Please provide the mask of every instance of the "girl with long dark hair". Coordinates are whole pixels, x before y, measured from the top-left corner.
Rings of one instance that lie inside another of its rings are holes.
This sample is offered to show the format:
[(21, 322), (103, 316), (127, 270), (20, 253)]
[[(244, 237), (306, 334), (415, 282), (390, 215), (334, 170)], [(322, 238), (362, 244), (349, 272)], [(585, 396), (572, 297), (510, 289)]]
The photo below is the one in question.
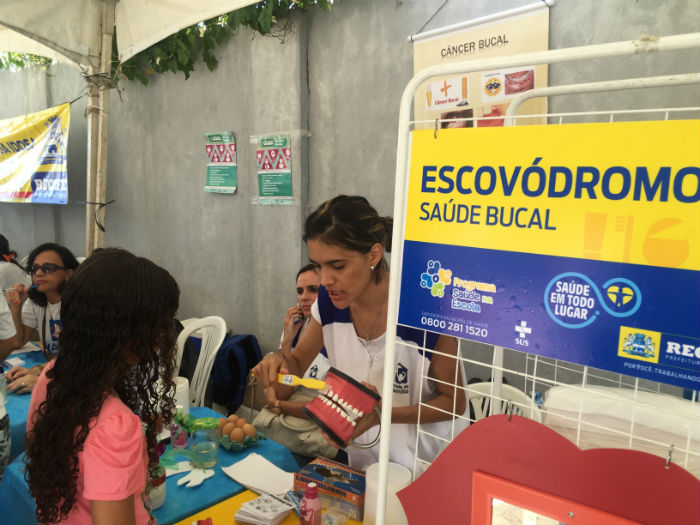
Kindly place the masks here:
[(175, 335), (174, 315), (178, 307), (179, 287), (169, 272), (149, 261), (120, 249), (103, 249), (95, 252), (76, 271), (64, 289), (61, 311), (63, 329), (60, 335), (60, 353), (42, 372), (32, 395), (28, 420), (27, 475), (31, 494), (36, 500), (39, 523), (148, 523), (151, 518), (145, 489), (148, 477), (148, 465), (157, 463), (156, 451), (147, 443), (155, 443), (157, 414), (173, 414)]
[[(27, 270), (32, 279), (32, 287), (19, 282), (6, 292), (6, 296), (15, 326), (17, 342), (20, 347), (30, 340), (38, 337), (47, 360), (53, 359), (58, 351), (58, 340), (62, 325), (60, 314), (62, 291), (79, 263), (69, 249), (56, 243), (45, 243), (32, 250), (28, 257)], [(21, 393), (31, 392), (44, 365), (38, 365), (32, 368), (14, 367), (7, 374), (9, 391)]]

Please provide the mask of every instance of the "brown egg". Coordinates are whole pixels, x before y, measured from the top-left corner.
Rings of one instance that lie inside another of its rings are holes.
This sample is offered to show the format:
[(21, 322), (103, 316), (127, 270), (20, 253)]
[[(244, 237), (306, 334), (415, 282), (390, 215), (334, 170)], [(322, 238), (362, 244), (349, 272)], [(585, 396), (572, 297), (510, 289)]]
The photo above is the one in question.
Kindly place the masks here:
[(242, 429), (246, 436), (250, 437), (251, 438), (255, 438), (257, 434), (256, 430), (254, 426), (250, 424), (247, 424), (242, 427)]
[(221, 436), (230, 434), (232, 430), (236, 428), (236, 426), (234, 422), (230, 422), (225, 423), (221, 429)]
[(228, 416), (228, 420), (235, 423), (238, 421), (239, 418), (240, 417), (235, 414), (232, 414)]
[(236, 442), (241, 443), (243, 440), (245, 435), (243, 430), (240, 428), (236, 427), (232, 429), (230, 433), (229, 438), (231, 442)]
[(249, 423), (243, 418), (239, 418), (236, 422), (236, 426), (240, 428)]
[(224, 417), (220, 418), (219, 419), (219, 429), (221, 430), (225, 424), (229, 421), (227, 418), (222, 418)]

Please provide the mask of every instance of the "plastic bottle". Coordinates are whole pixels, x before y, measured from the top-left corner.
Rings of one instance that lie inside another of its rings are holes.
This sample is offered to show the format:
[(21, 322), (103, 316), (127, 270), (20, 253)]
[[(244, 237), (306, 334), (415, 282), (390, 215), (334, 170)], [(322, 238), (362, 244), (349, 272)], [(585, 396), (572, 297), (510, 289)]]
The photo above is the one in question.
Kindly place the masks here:
[(316, 482), (309, 482), (306, 487), (304, 496), (302, 499), (300, 507), (300, 525), (320, 525), (321, 521), (321, 502), (318, 496), (318, 490)]

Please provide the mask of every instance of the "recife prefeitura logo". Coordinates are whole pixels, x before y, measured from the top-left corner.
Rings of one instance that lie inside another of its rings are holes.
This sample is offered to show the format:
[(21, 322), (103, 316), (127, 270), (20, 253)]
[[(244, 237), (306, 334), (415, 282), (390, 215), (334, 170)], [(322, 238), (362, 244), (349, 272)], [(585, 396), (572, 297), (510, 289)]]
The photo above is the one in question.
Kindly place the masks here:
[(634, 359), (647, 362), (659, 363), (659, 353), (661, 342), (661, 333), (659, 332), (632, 327), (621, 326), (619, 334), (618, 356), (629, 359)]
[(550, 281), (545, 290), (544, 297), (545, 308), (550, 317), (559, 325), (569, 328), (582, 328), (589, 325), (595, 321), (602, 311), (614, 317), (621, 318), (632, 316), (642, 304), (642, 295), (638, 286), (629, 279), (619, 277), (610, 279), (604, 283), (600, 289), (588, 276), (575, 272), (567, 272), (556, 276)]
[(428, 260), (426, 271), (421, 274), (420, 279), (420, 284), (422, 288), (425, 288), (430, 290), (432, 296), (441, 298), (444, 297), (444, 292), (445, 286), (451, 284), (452, 272), (451, 270), (442, 268), (440, 261)]

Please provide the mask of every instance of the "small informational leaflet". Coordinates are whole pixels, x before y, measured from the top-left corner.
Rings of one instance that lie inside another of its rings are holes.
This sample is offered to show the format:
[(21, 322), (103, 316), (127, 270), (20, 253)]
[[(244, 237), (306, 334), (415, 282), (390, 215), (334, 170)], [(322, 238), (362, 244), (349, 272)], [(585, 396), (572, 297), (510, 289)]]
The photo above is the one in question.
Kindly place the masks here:
[(431, 129), (413, 131), (404, 249), (399, 323), (695, 390), (700, 387), (700, 152), (696, 145), (700, 130), (699, 120), (682, 120), (459, 129), (443, 130), (436, 139)]
[(0, 201), (7, 202), (63, 204), (68, 203), (67, 158), (67, 148), (70, 118), (70, 105), (68, 103), (35, 113), (0, 121)]
[(232, 132), (216, 132), (212, 133), (205, 133), (205, 150), (207, 158), (207, 173), (204, 191), (207, 192), (226, 193), (230, 194), (235, 193), (237, 186), (237, 160), (235, 139)]
[(294, 205), (291, 172), (291, 139), (290, 135), (279, 134), (281, 135), (270, 135), (257, 137), (256, 159), (258, 182), (258, 197), (253, 199), (253, 204), (268, 205)]

